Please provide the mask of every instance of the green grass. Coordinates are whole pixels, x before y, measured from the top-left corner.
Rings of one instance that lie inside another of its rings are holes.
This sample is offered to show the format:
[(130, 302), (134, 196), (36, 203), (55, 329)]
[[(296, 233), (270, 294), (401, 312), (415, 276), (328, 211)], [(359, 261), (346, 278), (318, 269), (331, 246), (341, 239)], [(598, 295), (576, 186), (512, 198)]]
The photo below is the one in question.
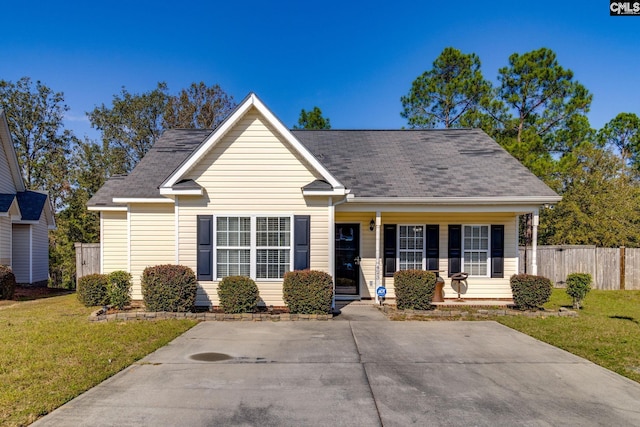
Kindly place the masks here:
[[(640, 291), (604, 291), (592, 290), (583, 301), (584, 308), (579, 311), (579, 317), (564, 317), (532, 318), (510, 316), (495, 318), (498, 322), (577, 355), (640, 383)], [(545, 304), (546, 309), (556, 310), (562, 307), (572, 307), (572, 300), (563, 289), (554, 289), (549, 303)]]
[(176, 320), (94, 323), (87, 320), (88, 315), (95, 309), (82, 307), (74, 294), (25, 302), (15, 302), (0, 305), (0, 425), (15, 426), (27, 425), (167, 343), (196, 324), (194, 320)]

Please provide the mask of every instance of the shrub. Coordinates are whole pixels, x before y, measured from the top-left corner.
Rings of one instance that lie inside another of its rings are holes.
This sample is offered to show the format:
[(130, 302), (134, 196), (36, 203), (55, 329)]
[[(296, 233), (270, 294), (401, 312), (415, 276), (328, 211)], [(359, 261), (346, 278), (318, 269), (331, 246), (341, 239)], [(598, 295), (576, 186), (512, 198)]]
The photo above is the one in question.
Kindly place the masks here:
[(108, 286), (108, 276), (101, 274), (92, 274), (79, 278), (77, 286), (77, 297), (80, 302), (87, 307), (105, 305), (109, 303), (107, 290)]
[(218, 285), (217, 291), (221, 307), (225, 313), (247, 313), (254, 312), (260, 299), (258, 287), (252, 279), (244, 276), (227, 276)]
[(566, 293), (573, 298), (573, 306), (575, 309), (579, 309), (583, 300), (591, 289), (592, 279), (591, 275), (587, 273), (572, 273), (567, 276), (566, 283)]
[(517, 307), (523, 310), (535, 309), (540, 307), (549, 300), (552, 289), (552, 284), (550, 279), (540, 276), (524, 274), (519, 274), (511, 276), (510, 281), (514, 302)]
[(156, 266), (148, 267), (143, 271), (141, 284), (144, 303), (148, 311), (186, 312), (191, 310), (195, 304), (197, 289), (196, 278), (194, 272), (189, 267), (178, 265), (160, 265)]
[(406, 309), (423, 310), (429, 310), (433, 307), (431, 304), (435, 290), (436, 279), (436, 275), (432, 272), (421, 270), (399, 270), (394, 275), (394, 285), (397, 308), (402, 310)]
[(326, 314), (331, 313), (333, 292), (333, 282), (331, 276), (324, 272), (312, 270), (300, 270), (285, 273), (283, 285), (283, 298), (290, 312), (296, 314)]
[(131, 281), (132, 277), (130, 273), (123, 271), (114, 271), (108, 275), (108, 287), (107, 289), (109, 304), (118, 309), (122, 309), (130, 304), (131, 300), (130, 290), (131, 292)]
[(12, 299), (14, 295), (16, 286), (16, 282), (15, 275), (9, 267), (0, 264), (0, 299)]

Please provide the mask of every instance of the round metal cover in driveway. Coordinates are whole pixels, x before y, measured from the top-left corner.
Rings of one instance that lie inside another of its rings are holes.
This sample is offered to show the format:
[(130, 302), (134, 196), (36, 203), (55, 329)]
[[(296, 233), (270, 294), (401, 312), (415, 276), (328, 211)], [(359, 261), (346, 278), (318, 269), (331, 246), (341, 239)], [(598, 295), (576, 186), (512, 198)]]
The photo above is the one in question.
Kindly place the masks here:
[(192, 360), (210, 362), (215, 362), (227, 360), (233, 358), (229, 355), (221, 353), (209, 352), (205, 353), (200, 353), (191, 355), (190, 357)]

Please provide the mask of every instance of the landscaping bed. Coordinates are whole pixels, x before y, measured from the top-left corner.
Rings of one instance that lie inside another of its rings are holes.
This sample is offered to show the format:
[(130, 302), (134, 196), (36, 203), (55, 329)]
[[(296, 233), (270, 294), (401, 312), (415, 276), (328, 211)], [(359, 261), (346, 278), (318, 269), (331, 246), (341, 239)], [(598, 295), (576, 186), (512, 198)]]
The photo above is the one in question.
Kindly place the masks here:
[(447, 308), (436, 308), (432, 310), (400, 310), (394, 305), (384, 305), (378, 308), (391, 320), (464, 320), (487, 319), (494, 317), (517, 316), (532, 318), (561, 317), (576, 317), (578, 313), (565, 307), (561, 307), (556, 310), (551, 310), (543, 309), (526, 311), (503, 307), (491, 308), (463, 307), (449, 309)]

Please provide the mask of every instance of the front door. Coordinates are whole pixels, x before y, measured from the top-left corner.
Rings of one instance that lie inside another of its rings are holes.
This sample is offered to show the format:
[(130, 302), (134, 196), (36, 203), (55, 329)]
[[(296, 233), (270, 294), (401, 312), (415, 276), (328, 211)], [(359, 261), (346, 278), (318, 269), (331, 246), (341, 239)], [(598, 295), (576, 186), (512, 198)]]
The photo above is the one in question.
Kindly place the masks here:
[(336, 295), (359, 295), (360, 267), (360, 224), (355, 223), (351, 224), (335, 224), (335, 265)]

